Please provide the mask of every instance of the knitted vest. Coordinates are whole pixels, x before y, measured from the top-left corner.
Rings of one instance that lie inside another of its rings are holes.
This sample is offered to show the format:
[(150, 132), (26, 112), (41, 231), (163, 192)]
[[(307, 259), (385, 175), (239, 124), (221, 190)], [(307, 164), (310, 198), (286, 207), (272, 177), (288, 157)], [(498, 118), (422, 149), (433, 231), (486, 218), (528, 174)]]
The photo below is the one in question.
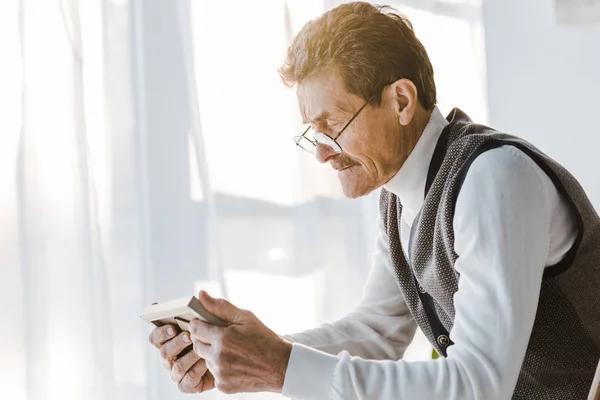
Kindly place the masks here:
[(412, 226), (407, 260), (402, 249), (400, 234), (402, 207), (399, 198), (385, 189), (381, 191), (380, 210), (389, 239), (390, 254), (399, 287), (416, 322), (439, 354), (446, 356), (446, 349), (453, 344), (449, 337), (455, 318), (453, 296), (457, 291), (460, 277), (453, 266), (459, 255), (454, 252), (453, 217), (458, 194), (470, 166), (477, 156), (488, 150), (505, 145), (515, 146), (538, 164), (572, 206), (577, 218), (578, 234), (572, 247), (558, 264), (545, 268), (534, 325), (512, 399), (535, 399), (554, 400), (585, 399), (590, 389), (595, 369), (600, 357), (600, 219), (579, 183), (565, 168), (522, 139), (498, 132), (488, 127), (475, 124), (460, 110), (454, 109), (448, 118), (450, 124), (443, 130), (433, 155), (427, 179), (424, 203)]

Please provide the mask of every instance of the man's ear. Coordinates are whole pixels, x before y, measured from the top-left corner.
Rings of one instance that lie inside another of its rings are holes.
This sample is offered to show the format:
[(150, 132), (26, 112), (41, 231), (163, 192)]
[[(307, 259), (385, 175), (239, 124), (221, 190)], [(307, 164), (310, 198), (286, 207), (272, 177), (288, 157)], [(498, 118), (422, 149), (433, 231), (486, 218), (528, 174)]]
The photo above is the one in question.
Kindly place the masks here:
[(413, 119), (418, 107), (418, 93), (415, 84), (409, 79), (402, 78), (391, 84), (390, 91), (391, 95), (394, 96), (393, 100), (399, 122), (403, 126), (409, 125)]

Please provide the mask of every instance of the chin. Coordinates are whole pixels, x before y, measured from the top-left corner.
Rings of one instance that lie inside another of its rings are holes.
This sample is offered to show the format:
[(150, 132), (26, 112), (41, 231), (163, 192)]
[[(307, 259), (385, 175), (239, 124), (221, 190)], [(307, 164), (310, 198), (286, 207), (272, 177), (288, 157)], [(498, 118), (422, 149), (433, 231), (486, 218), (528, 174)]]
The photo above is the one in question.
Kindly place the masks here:
[(364, 174), (362, 170), (357, 170), (353, 167), (348, 169), (338, 172), (338, 177), (345, 197), (353, 199), (368, 195), (379, 186), (373, 184), (368, 175)]
[(365, 196), (372, 192), (374, 189), (365, 186), (348, 184), (341, 182), (342, 190), (344, 194), (347, 198), (353, 199)]

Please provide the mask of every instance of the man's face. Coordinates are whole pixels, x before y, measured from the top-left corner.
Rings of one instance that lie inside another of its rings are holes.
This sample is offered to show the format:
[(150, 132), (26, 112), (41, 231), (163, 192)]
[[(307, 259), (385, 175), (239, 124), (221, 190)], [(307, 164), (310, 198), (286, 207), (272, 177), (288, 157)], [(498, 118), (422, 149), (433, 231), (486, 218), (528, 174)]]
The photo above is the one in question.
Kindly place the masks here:
[[(396, 87), (392, 85), (383, 89), (381, 106), (371, 105), (366, 106), (336, 141), (342, 149), (342, 153), (336, 153), (331, 147), (317, 143), (317, 160), (322, 163), (328, 162), (337, 172), (344, 194), (351, 199), (365, 195), (387, 183), (397, 172), (414, 146), (416, 139), (406, 123), (406, 118), (401, 118), (403, 99), (397, 95)], [(298, 85), (297, 93), (300, 109), (304, 122), (312, 124), (316, 130), (334, 138), (365, 102), (362, 98), (347, 91), (340, 75), (332, 69), (322, 73), (311, 76)]]

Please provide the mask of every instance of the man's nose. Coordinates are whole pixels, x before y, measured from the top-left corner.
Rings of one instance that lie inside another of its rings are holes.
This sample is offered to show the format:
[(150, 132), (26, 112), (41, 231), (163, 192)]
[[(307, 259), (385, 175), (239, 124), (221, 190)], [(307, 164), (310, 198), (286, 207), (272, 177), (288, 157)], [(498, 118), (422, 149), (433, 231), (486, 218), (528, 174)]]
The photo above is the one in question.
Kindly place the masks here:
[(332, 147), (324, 144), (318, 143), (316, 143), (316, 157), (319, 163), (324, 163), (328, 162), (331, 157), (337, 154), (338, 154)]

